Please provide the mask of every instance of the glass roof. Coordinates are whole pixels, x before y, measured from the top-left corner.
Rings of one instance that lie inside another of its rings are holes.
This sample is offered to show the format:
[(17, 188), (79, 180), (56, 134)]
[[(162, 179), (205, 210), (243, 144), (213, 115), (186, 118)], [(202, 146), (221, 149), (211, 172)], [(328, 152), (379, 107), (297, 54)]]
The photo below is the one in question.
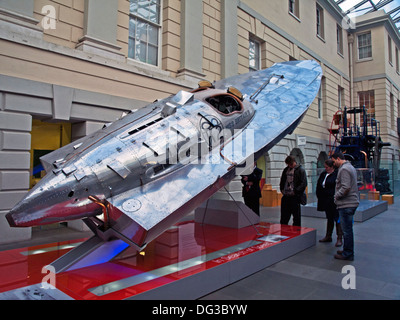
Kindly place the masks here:
[(393, 21), (398, 29), (400, 28), (400, 0), (334, 0), (346, 14), (350, 16), (366, 14), (367, 13), (382, 9), (392, 17)]

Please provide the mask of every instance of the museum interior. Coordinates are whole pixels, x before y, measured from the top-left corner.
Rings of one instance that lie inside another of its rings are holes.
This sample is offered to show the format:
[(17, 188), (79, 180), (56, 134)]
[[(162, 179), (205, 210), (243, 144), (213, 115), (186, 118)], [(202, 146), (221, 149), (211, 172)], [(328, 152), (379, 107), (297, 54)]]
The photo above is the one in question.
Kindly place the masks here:
[[(4, 0), (0, 2), (0, 300), (298, 300), (400, 300), (399, 254), (400, 152), (400, 0), (180, 0)], [(354, 169), (359, 204), (351, 221), (355, 249), (354, 260), (341, 261), (333, 257), (347, 250), (348, 232), (344, 234), (345, 247), (335, 246), (343, 237), (336, 224), (334, 233), (327, 238), (327, 211), (319, 209), (319, 179), (327, 170), (327, 160), (339, 151)], [(291, 156), (304, 173), (304, 203), (296, 202), (298, 221), (282, 222), (290, 183), (296, 184), (297, 173), (286, 176), (291, 180), (282, 187), (283, 172), (288, 168), (287, 157)], [(257, 188), (256, 200), (246, 195)]]

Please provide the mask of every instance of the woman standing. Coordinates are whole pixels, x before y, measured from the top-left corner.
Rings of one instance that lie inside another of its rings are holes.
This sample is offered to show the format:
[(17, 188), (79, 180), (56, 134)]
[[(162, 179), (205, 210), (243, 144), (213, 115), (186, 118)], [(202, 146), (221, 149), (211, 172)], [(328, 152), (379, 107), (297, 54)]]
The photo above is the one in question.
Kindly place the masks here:
[(342, 246), (342, 242), (343, 234), (340, 223), (338, 222), (339, 218), (339, 214), (334, 201), (335, 188), (337, 175), (337, 171), (334, 166), (334, 162), (331, 160), (326, 160), (324, 165), (326, 170), (320, 174), (317, 184), (316, 194), (318, 199), (317, 208), (318, 211), (325, 211), (327, 220), (327, 225), (326, 236), (318, 242), (332, 242), (332, 235), (335, 223), (336, 227), (337, 238), (336, 247)]

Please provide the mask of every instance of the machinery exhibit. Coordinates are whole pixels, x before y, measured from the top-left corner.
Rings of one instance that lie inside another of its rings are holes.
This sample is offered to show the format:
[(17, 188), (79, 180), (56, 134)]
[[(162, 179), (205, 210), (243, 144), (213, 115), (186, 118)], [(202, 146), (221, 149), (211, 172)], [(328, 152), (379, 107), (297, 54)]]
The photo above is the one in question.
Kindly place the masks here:
[(125, 115), (121, 119), (106, 125), (100, 130), (40, 158), (47, 173), (6, 216), (10, 227), (30, 227), (71, 220), (82, 219), (95, 235), (51, 264), (57, 273), (111, 260), (129, 247), (139, 251), (227, 184), (253, 164), (257, 159), (295, 129), (300, 122), (318, 93), (322, 76), (322, 69), (317, 62), (309, 60), (278, 63), (268, 69), (235, 76), (212, 83), (205, 81), (199, 82), (199, 87), (190, 92), (183, 91)]
[(340, 109), (335, 113), (329, 130), (330, 134), (330, 139), (331, 153), (336, 152), (342, 152), (347, 160), (361, 173), (359, 184), (361, 190), (365, 189), (378, 191), (382, 194), (388, 194), (392, 193), (389, 183), (389, 175), (388, 170), (380, 167), (382, 150), (385, 147), (390, 146), (390, 143), (383, 142), (380, 133), (380, 122), (369, 115), (365, 106)]

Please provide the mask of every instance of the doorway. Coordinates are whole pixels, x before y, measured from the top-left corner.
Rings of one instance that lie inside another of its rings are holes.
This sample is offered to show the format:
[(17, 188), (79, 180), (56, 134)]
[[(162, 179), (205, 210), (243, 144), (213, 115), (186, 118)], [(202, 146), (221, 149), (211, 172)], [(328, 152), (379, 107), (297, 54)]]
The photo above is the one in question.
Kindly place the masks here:
[[(70, 143), (71, 141), (71, 123), (51, 123), (39, 120), (40, 119), (33, 119), (31, 135), (30, 166), (30, 189), (34, 186), (44, 177), (46, 173), (40, 161), (40, 157), (41, 157)], [(34, 227), (33, 231), (53, 229), (58, 228), (65, 227), (66, 223), (58, 223), (39, 227)]]
[(31, 170), (30, 183), (30, 189), (41, 180), (46, 173), (40, 162), (40, 157), (41, 157), (70, 143), (71, 141), (71, 123), (50, 123), (35, 119), (34, 119), (32, 124), (31, 141), (31, 161), (30, 166)]

